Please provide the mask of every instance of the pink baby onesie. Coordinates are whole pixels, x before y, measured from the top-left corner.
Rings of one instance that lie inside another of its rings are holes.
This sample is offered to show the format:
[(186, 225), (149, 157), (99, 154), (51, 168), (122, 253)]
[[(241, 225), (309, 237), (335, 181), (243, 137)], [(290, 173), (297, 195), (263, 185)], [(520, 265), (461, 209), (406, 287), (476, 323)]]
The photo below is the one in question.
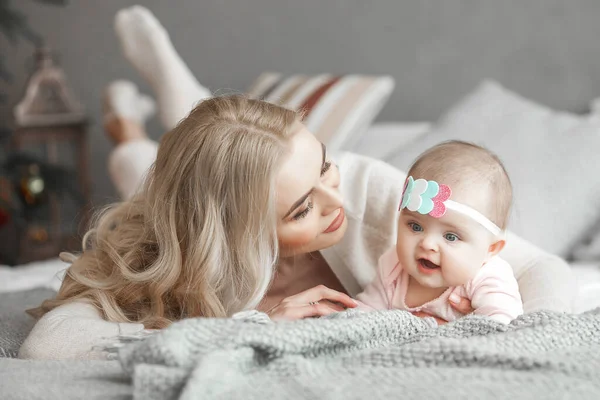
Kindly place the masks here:
[(513, 274), (513, 270), (509, 264), (498, 256), (493, 257), (481, 268), (473, 279), (462, 286), (450, 287), (439, 297), (420, 306), (412, 308), (406, 307), (405, 300), (409, 278), (408, 274), (399, 263), (395, 246), (381, 256), (379, 260), (376, 278), (356, 297), (361, 303), (358, 309), (373, 310), (400, 309), (415, 312), (421, 311), (451, 322), (464, 315), (452, 308), (449, 302), (449, 297), (453, 293), (470, 300), (475, 314), (484, 315), (503, 323), (508, 323), (523, 313), (523, 306), (517, 282)]

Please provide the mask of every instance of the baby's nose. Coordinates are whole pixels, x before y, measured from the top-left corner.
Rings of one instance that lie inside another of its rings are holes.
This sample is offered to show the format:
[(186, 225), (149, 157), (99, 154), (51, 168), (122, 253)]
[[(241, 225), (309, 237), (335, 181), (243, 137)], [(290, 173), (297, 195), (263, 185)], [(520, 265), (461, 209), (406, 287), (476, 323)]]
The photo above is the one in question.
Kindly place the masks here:
[(424, 235), (423, 240), (422, 238), (421, 244), (422, 248), (428, 251), (438, 251), (439, 246), (438, 243), (437, 238), (433, 235)]

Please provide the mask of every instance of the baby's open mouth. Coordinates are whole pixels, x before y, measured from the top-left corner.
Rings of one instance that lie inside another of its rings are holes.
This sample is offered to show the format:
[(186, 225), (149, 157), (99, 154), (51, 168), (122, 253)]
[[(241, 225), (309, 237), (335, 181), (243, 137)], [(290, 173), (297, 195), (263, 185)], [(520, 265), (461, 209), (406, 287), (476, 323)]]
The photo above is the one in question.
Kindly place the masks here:
[(421, 258), (418, 261), (421, 265), (422, 266), (427, 269), (435, 269), (440, 268), (439, 265), (436, 264), (426, 259)]

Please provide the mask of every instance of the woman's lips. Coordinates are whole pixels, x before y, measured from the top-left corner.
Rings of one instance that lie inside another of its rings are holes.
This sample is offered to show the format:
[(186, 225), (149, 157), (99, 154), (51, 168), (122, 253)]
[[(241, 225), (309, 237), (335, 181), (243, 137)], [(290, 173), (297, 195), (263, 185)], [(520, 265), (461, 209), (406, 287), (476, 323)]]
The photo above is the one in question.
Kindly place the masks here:
[(439, 270), (440, 269), (439, 265), (436, 264), (426, 259), (419, 259), (418, 262), (419, 269), (422, 273), (427, 274), (432, 274)]
[(340, 212), (339, 212), (337, 217), (333, 220), (329, 227), (324, 231), (324, 233), (328, 233), (333, 232), (340, 228), (343, 222), (345, 217), (345, 213), (343, 208), (340, 208)]

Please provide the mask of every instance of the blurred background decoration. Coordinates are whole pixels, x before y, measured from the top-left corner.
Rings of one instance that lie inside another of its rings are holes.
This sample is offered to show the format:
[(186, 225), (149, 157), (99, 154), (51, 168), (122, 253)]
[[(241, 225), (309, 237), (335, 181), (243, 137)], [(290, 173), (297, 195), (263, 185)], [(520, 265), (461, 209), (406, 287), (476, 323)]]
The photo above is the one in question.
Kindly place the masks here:
[[(87, 118), (84, 108), (71, 92), (65, 75), (42, 37), (29, 25), (26, 16), (15, 9), (9, 0), (0, 0), (0, 30), (14, 47), (22, 37), (34, 45), (34, 65), (20, 99), (14, 107), (12, 120), (2, 119), (2, 147), (3, 159), (0, 165), (0, 264), (14, 265), (54, 257), (62, 250), (79, 248), (79, 229), (86, 220), (89, 203), (90, 185), (88, 177)], [(0, 57), (0, 79), (10, 83), (13, 76), (5, 66), (5, 59)], [(66, 6), (67, 0), (31, 0), (40, 3), (57, 6)]]
[[(44, 42), (43, 37), (36, 32), (29, 24), (26, 15), (15, 8), (11, 0), (0, 0), (0, 33), (7, 38), (13, 47), (17, 45), (20, 39), (24, 39), (31, 43), (37, 48), (44, 46)], [(6, 66), (4, 55), (0, 55), (0, 81), (9, 82), (12, 80), (13, 76)], [(55, 6), (66, 6), (69, 0), (31, 0), (29, 1)], [(4, 138), (11, 133), (5, 123), (0, 123), (0, 138)], [(0, 92), (0, 102), (5, 102), (5, 98), (4, 93)]]
[[(44, 40), (28, 23), (27, 17), (13, 6), (11, 0), (0, 0), (0, 31), (10, 42), (13, 46), (17, 44), (20, 38), (26, 39), (37, 47), (44, 46)], [(7, 69), (3, 58), (0, 58), (0, 79), (6, 80), (10, 80), (12, 75)], [(58, 6), (67, 6), (68, 0), (29, 0), (31, 1), (44, 4)]]

